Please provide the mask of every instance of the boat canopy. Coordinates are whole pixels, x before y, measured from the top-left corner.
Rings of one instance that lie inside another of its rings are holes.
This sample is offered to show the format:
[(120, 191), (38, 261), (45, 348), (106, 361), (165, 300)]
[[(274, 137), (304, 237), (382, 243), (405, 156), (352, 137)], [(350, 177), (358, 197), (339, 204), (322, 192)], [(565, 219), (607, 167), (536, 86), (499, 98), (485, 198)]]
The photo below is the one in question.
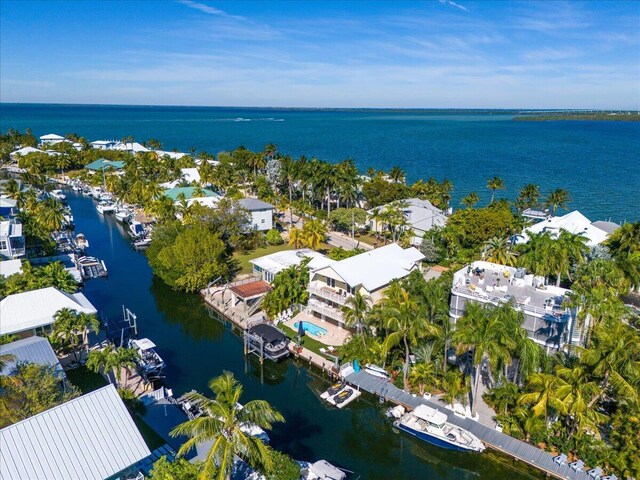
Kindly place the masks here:
[(156, 347), (156, 346), (152, 341), (147, 338), (143, 338), (141, 339), (133, 340), (132, 343), (133, 346), (141, 350), (148, 350)]
[(435, 425), (440, 425), (444, 424), (447, 420), (447, 415), (423, 404), (417, 406), (413, 412), (413, 414), (417, 417)]
[(309, 467), (309, 471), (320, 479), (342, 480), (346, 477), (345, 473), (325, 460), (321, 460), (314, 463)]
[(265, 342), (269, 343), (278, 342), (286, 339), (286, 335), (276, 328), (270, 325), (264, 324), (259, 324), (250, 328), (249, 331), (252, 334), (260, 336)]

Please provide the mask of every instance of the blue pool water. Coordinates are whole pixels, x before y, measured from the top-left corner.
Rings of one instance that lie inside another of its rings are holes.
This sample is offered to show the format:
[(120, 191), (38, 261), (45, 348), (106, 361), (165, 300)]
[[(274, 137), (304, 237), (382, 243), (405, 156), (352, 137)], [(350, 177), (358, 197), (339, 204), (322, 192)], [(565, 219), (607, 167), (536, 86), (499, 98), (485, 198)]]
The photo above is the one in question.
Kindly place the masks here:
[[(315, 323), (307, 322), (302, 322), (304, 331), (316, 336), (322, 336), (327, 334), (327, 330), (314, 324)], [(299, 322), (295, 322), (294, 327), (297, 330), (299, 327)]]

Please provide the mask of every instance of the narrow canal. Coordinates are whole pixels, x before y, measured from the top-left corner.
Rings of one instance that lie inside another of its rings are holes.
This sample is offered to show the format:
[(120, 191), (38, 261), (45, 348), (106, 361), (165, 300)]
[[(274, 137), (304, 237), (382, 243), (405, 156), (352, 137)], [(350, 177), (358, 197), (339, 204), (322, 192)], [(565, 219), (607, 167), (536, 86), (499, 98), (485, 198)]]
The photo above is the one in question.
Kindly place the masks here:
[(302, 364), (290, 359), (278, 364), (266, 363), (262, 369), (255, 358), (244, 359), (241, 340), (232, 330), (210, 316), (199, 296), (172, 291), (153, 275), (144, 254), (134, 251), (123, 227), (110, 215), (103, 217), (96, 213), (94, 201), (68, 191), (67, 196), (75, 218), (76, 232), (84, 232), (90, 243), (89, 253), (105, 260), (109, 273), (109, 278), (87, 282), (84, 293), (96, 307), (101, 318), (120, 319), (123, 304), (138, 315), (139, 336), (151, 338), (158, 346), (158, 351), (167, 363), (167, 382), (177, 396), (192, 388), (208, 394), (208, 381), (225, 370), (231, 371), (244, 385), (243, 399), (265, 399), (283, 413), (287, 423), (276, 426), (270, 434), (273, 446), (299, 459), (311, 460), (324, 459), (356, 473), (350, 478), (373, 479), (463, 479), (467, 478), (510, 479), (533, 478), (528, 474), (512, 466), (512, 460), (499, 457), (495, 453), (467, 454), (446, 451), (393, 432), (376, 398), (366, 394), (343, 410), (327, 407), (318, 396), (328, 386), (328, 382)]

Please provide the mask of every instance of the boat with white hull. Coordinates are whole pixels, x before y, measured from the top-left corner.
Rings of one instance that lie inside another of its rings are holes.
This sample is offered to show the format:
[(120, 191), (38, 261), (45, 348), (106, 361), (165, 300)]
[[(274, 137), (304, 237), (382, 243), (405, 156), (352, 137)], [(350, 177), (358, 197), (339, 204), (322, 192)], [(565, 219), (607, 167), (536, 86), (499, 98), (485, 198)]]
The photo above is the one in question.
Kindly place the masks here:
[(365, 372), (371, 375), (378, 377), (378, 378), (389, 379), (389, 375), (385, 369), (376, 365), (370, 364), (366, 364), (365, 367)]
[(113, 213), (115, 210), (115, 205), (111, 203), (107, 202), (100, 202), (96, 207), (97, 212), (101, 214), (109, 213)]
[(404, 408), (400, 406), (391, 410), (392, 415), (398, 419), (392, 424), (397, 428), (435, 446), (456, 451), (471, 451), (482, 452), (485, 448), (484, 444), (473, 434), (448, 422), (447, 415), (435, 409), (423, 404), (418, 406), (411, 412), (404, 413)]
[(152, 341), (147, 338), (129, 340), (129, 348), (135, 349), (138, 354), (138, 359), (137, 361), (139, 368), (143, 374), (151, 376), (159, 376), (162, 372), (166, 364), (155, 350), (156, 345)]

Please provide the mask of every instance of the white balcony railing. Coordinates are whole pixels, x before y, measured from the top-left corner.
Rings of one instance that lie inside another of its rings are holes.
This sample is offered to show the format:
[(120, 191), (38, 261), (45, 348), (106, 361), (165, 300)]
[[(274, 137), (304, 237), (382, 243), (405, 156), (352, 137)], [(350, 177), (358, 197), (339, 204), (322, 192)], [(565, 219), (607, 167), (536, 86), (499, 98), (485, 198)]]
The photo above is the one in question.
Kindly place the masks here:
[(313, 294), (320, 297), (331, 301), (344, 306), (352, 295), (345, 292), (345, 294), (340, 294), (336, 292), (331, 291), (328, 287), (320, 287), (316, 285), (312, 284), (308, 287), (308, 291)]
[(307, 306), (311, 310), (338, 321), (343, 323), (343, 315), (342, 311), (336, 308), (330, 306), (318, 300), (310, 299)]

